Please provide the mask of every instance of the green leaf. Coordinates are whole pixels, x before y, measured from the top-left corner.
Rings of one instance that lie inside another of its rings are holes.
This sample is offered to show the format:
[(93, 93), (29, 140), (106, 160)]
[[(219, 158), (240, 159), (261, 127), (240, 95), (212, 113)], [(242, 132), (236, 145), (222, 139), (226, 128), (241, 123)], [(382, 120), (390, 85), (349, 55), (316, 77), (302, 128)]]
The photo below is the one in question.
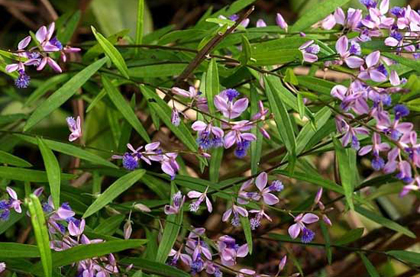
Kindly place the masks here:
[(320, 221), (321, 232), (322, 232), (325, 242), (325, 248), (327, 255), (328, 264), (330, 264), (331, 266), (332, 260), (332, 256), (331, 241), (326, 224), (322, 221)]
[(79, 245), (63, 251), (53, 253), (52, 259), (54, 267), (60, 267), (74, 263), (83, 260), (95, 257), (100, 257), (112, 253), (123, 251), (129, 249), (133, 249), (138, 248), (143, 245), (147, 242), (147, 240), (141, 239), (134, 239), (130, 240), (124, 240), (112, 241), (82, 245)]
[(365, 266), (367, 271), (371, 277), (380, 277), (379, 273), (376, 271), (375, 267), (363, 253), (359, 253), (359, 255), (361, 258)]
[(252, 49), (249, 41), (246, 36), (242, 36), (242, 50), (241, 55), (239, 59), (241, 63), (241, 64), (245, 65), (248, 63), (252, 56)]
[(299, 83), (297, 78), (293, 71), (293, 69), (289, 68), (288, 69), (287, 67), (286, 72), (284, 79), (285, 82), (295, 85), (298, 85)]
[(35, 91), (31, 93), (24, 104), (24, 107), (29, 106), (33, 104), (40, 98), (49, 91), (55, 88), (55, 87), (63, 82), (68, 80), (70, 76), (69, 74), (61, 74), (59, 75), (53, 76), (49, 78), (43, 82), (41, 84)]
[[(256, 137), (257, 139), (251, 142), (250, 152), (251, 162), (251, 174), (257, 174), (262, 150), (263, 138), (262, 134), (257, 128), (253, 128), (251, 131)], [(257, 113), (259, 109), (258, 105), (259, 99), (258, 91), (254, 85), (251, 86), (250, 95), (250, 102), (251, 115), (253, 115)], [(264, 123), (260, 122), (256, 125), (261, 128), (263, 124)]]
[[(163, 232), (162, 238), (159, 244), (155, 261), (157, 262), (164, 263), (168, 257), (168, 255), (173, 247), (176, 241), (178, 235), (180, 231), (183, 218), (183, 211), (181, 207), (181, 210), (176, 214), (171, 215), (167, 215)], [(175, 185), (172, 181), (171, 192), (172, 190), (171, 197), (178, 191)], [(173, 197), (171, 200), (171, 206), (173, 203)]]
[[(78, 157), (79, 158), (93, 163), (94, 164), (102, 165), (107, 167), (118, 168), (117, 166), (101, 157), (97, 155), (82, 149), (72, 144), (59, 142), (47, 139), (44, 139), (45, 144), (52, 150), (74, 157)], [(38, 141), (35, 138), (23, 135), (18, 135), (14, 135), (21, 139), (30, 143), (38, 145)]]
[(142, 178), (146, 171), (142, 169), (140, 169), (131, 172), (123, 176), (117, 180), (100, 195), (89, 207), (84, 214), (82, 218), (87, 218), (101, 209), (108, 204), (122, 193), (125, 191)]
[(115, 232), (119, 227), (125, 218), (125, 216), (126, 215), (121, 214), (106, 218), (108, 219), (102, 221), (94, 230), (95, 233), (106, 235), (113, 235)]
[[(0, 166), (0, 178), (4, 178), (4, 179), (21, 181), (34, 182), (40, 182), (38, 183), (48, 182), (47, 172), (43, 171), (28, 169), (21, 168), (9, 167)], [(69, 180), (73, 179), (76, 175), (62, 173), (60, 177), (64, 180)]]
[(162, 64), (157, 64), (138, 66), (134, 67), (130, 67), (129, 73), (131, 77), (139, 78), (160, 77), (167, 77), (181, 74), (181, 73), (185, 68), (185, 63), (166, 63)]
[(301, 16), (295, 24), (290, 28), (290, 32), (299, 32), (304, 30), (308, 28), (319, 21), (323, 19), (330, 14), (335, 11), (335, 9), (344, 5), (351, 0), (328, 0), (320, 2), (315, 9), (311, 9)]
[(30, 213), (32, 225), (34, 230), (36, 240), (41, 258), (41, 261), (44, 273), (46, 277), (52, 276), (52, 258), (51, 254), (49, 236), (43, 210), (40, 202), (37, 196), (31, 194), (29, 198), (25, 200), (28, 207)]
[(0, 163), (22, 167), (32, 167), (32, 164), (22, 159), (7, 152), (0, 150)]
[(337, 245), (345, 245), (357, 240), (362, 237), (362, 236), (364, 232), (364, 228), (355, 228), (357, 229), (353, 229), (343, 235), (343, 236), (336, 240), (334, 244)]
[(92, 31), (95, 37), (101, 46), (106, 55), (109, 57), (112, 62), (124, 77), (128, 79), (130, 78), (129, 75), (127, 66), (124, 59), (119, 51), (114, 47), (112, 43), (101, 34), (97, 32), (95, 28), (91, 26)]
[(246, 241), (247, 241), (248, 249), (250, 254), (252, 254), (253, 250), (253, 241), (251, 228), (250, 223), (250, 221), (248, 217), (244, 217), (240, 216), (241, 225), (243, 229)]
[[(78, 10), (72, 14), (66, 21), (59, 25), (57, 20), (56, 24), (58, 32), (57, 33), (57, 37), (60, 42), (64, 45), (68, 43), (72, 37), (78, 26), (81, 15), (81, 14), (80, 10)], [(63, 30), (58, 30), (61, 29)]]
[(171, 122), (171, 108), (153, 91), (149, 88), (144, 85), (140, 85), (140, 89), (149, 102), (149, 107), (155, 109), (157, 114), (162, 120), (169, 129), (181, 140), (190, 151), (197, 152), (197, 145), (195, 140), (191, 134), (190, 129), (186, 127), (186, 126), (182, 121), (178, 126), (174, 126)]
[(282, 64), (295, 61), (302, 61), (302, 54), (300, 50), (296, 49), (279, 49), (271, 51), (264, 51), (257, 45), (252, 47), (252, 55), (249, 64), (261, 66), (274, 65)]
[(354, 176), (357, 172), (356, 164), (352, 162), (352, 156), (356, 155), (355, 150), (350, 148), (344, 148), (341, 144), (341, 142), (334, 138), (335, 154), (336, 152), (338, 167), (339, 165), (339, 172), (342, 185), (344, 189), (344, 193), (348, 204), (351, 209), (354, 210), (353, 197), (354, 185), (356, 180)]
[(113, 103), (119, 111), (124, 117), (147, 143), (150, 143), (150, 138), (147, 132), (141, 123), (131, 107), (124, 98), (118, 90), (105, 75), (102, 75), (102, 82), (107, 93), (109, 97)]
[(356, 212), (373, 221), (387, 228), (403, 234), (407, 236), (412, 238), (416, 238), (416, 235), (408, 229), (407, 228), (402, 226), (394, 221), (390, 220), (368, 210), (358, 206), (356, 206), (355, 209)]
[(183, 271), (171, 266), (167, 265), (166, 264), (140, 258), (126, 258), (121, 261), (121, 263), (126, 264), (133, 264), (135, 268), (141, 269), (146, 272), (156, 274), (160, 276), (173, 277), (188, 277), (191, 275), (184, 271)]
[(49, 184), (53, 203), (55, 207), (60, 207), (60, 198), (61, 176), (61, 172), (59, 163), (54, 154), (41, 138), (37, 138), (39, 147), (44, 163), (47, 174)]
[(24, 128), (24, 132), (28, 130), (63, 104), (75, 94), (80, 87), (96, 73), (106, 62), (107, 58), (103, 58), (88, 66), (78, 73), (67, 82), (55, 92), (46, 100), (40, 105), (37, 108), (32, 114), (28, 120)]
[(276, 123), (280, 136), (285, 146), (288, 151), (289, 157), (289, 162), (290, 168), (293, 168), (295, 159), (296, 161), (296, 141), (293, 128), (292, 122), (290, 118), (286, 108), (283, 103), (279, 93), (278, 88), (273, 86), (272, 81), (273, 76), (266, 76), (265, 81), (265, 85), (267, 97), (270, 105), (271, 110), (274, 115), (274, 119)]
[[(144, 11), (145, 5), (144, 0), (138, 0), (137, 13), (137, 19), (136, 32), (136, 36), (135, 43), (138, 44), (142, 44), (143, 39), (144, 19)], [(136, 48), (135, 50), (135, 54), (137, 55), (139, 50), (139, 48)]]
[(420, 73), (420, 62), (419, 60), (404, 58), (406, 57), (399, 56), (391, 53), (381, 52), (381, 55), (391, 59), (414, 70)]
[(396, 258), (416, 265), (420, 265), (420, 253), (416, 252), (399, 250), (393, 250), (391, 251), (387, 251), (386, 253)]
[(7, 242), (0, 242), (0, 258), (33, 258), (40, 257), (40, 254), (37, 246), (24, 244)]

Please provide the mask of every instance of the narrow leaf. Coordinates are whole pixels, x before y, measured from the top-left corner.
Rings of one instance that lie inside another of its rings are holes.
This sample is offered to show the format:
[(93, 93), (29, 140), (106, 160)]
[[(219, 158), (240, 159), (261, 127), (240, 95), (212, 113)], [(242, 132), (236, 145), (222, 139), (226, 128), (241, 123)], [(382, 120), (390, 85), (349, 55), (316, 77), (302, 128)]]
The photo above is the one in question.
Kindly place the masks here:
[[(138, 44), (142, 44), (143, 39), (144, 19), (144, 11), (145, 5), (144, 0), (138, 0), (137, 13), (137, 19), (136, 32), (136, 36), (135, 43)], [(135, 50), (135, 54), (137, 55), (139, 50), (139, 48), (136, 48)]]
[(149, 136), (147, 132), (141, 123), (131, 107), (118, 90), (105, 75), (102, 75), (102, 82), (109, 97), (119, 111), (124, 117), (133, 127), (145, 141), (149, 143), (151, 141)]
[[(45, 183), (48, 182), (47, 172), (43, 171), (20, 168), (10, 167), (6, 167), (0, 166), (0, 178), (4, 178), (4, 179), (21, 181)], [(60, 177), (64, 180), (69, 180), (73, 179), (76, 175), (62, 173)]]
[(390, 251), (387, 251), (387, 255), (388, 254), (399, 259), (416, 265), (420, 265), (420, 253), (416, 252), (399, 250), (394, 250)]
[(121, 261), (122, 263), (127, 264), (133, 264), (135, 268), (141, 269), (146, 272), (156, 274), (160, 276), (171, 277), (188, 277), (191, 275), (186, 272), (165, 264), (164, 263), (160, 263), (153, 261), (140, 258), (126, 258)]
[(41, 204), (37, 196), (32, 194), (26, 201), (30, 214), (31, 218), (32, 225), (34, 230), (36, 240), (41, 258), (41, 261), (44, 273), (46, 277), (52, 276), (52, 259), (50, 247), (49, 235), (46, 224), (45, 217)]
[(0, 258), (33, 258), (40, 257), (40, 254), (37, 246), (18, 243), (0, 242)]
[(22, 159), (7, 152), (3, 151), (0, 150), (0, 163), (17, 166), (22, 167), (32, 167), (32, 164)]
[(107, 58), (103, 58), (88, 66), (78, 73), (61, 87), (38, 107), (32, 114), (28, 120), (24, 128), (24, 131), (27, 131), (48, 115), (58, 108), (74, 95), (80, 87), (96, 73), (106, 62)]
[(249, 253), (252, 254), (253, 250), (253, 241), (251, 228), (250, 223), (250, 221), (248, 217), (244, 217), (240, 216), (241, 225), (243, 229), (245, 236), (245, 238), (247, 242)]
[(127, 174), (123, 176), (117, 180), (98, 197), (89, 207), (84, 214), (83, 219), (90, 216), (98, 211), (108, 204), (122, 193), (125, 191), (142, 178), (146, 171), (142, 169), (136, 170)]
[(38, 138), (38, 143), (44, 163), (47, 174), (49, 184), (53, 203), (55, 207), (60, 207), (60, 198), (61, 176), (61, 172), (59, 163), (54, 154), (41, 138)]
[(375, 267), (363, 253), (359, 253), (360, 256), (365, 266), (367, 271), (371, 277), (378, 277), (380, 276), (378, 272), (376, 271)]
[(96, 30), (92, 25), (91, 27), (92, 31), (95, 37), (101, 46), (106, 55), (109, 57), (112, 62), (124, 77), (128, 79), (130, 78), (128, 73), (128, 69), (124, 59), (121, 54), (113, 45), (110, 41), (101, 34), (98, 32)]

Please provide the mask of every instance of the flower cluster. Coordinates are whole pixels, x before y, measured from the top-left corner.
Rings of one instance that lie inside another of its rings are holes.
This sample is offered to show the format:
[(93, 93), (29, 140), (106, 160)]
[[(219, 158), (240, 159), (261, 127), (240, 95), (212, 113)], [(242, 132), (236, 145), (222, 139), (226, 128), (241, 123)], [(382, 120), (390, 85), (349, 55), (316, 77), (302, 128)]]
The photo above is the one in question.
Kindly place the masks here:
[(26, 49), (30, 44), (32, 39), (31, 36), (27, 36), (18, 43), (18, 48), (15, 53), (16, 59), (16, 63), (13, 63), (6, 66), (6, 71), (10, 73), (16, 71), (20, 74), (19, 75), (15, 82), (17, 88), (28, 88), (30, 81), (30, 77), (26, 74), (25, 67), (28, 66), (35, 66), (37, 71), (43, 70), (47, 64), (56, 72), (61, 73), (62, 69), (53, 57), (55, 53), (60, 53), (61, 59), (63, 62), (67, 62), (67, 54), (81, 51), (81, 48), (75, 48), (68, 46), (63, 46), (61, 42), (54, 36), (55, 27), (55, 23), (51, 23), (48, 27), (44, 26), (38, 29), (35, 35), (37, 41), (36, 46)]
[(136, 149), (130, 144), (127, 144), (127, 148), (132, 152), (126, 152), (123, 156), (117, 155), (113, 155), (112, 158), (115, 159), (122, 159), (122, 163), (124, 168), (131, 171), (137, 169), (140, 165), (140, 159), (150, 165), (152, 161), (160, 163), (162, 171), (169, 175), (174, 180), (175, 176), (179, 169), (179, 165), (176, 161), (177, 153), (171, 152), (165, 152), (159, 148), (161, 142), (154, 142), (148, 144), (144, 146), (144, 151), (140, 151), (143, 149), (143, 145)]
[[(350, 40), (344, 35), (339, 38), (336, 44), (336, 49), (340, 59), (324, 64), (326, 66), (346, 64), (349, 68), (359, 70), (353, 74), (354, 78), (348, 86), (337, 85), (332, 88), (331, 95), (341, 102), (340, 107), (341, 111), (336, 116), (337, 131), (342, 134), (342, 143), (344, 147), (350, 143), (351, 147), (358, 150), (359, 155), (365, 155), (371, 151), (373, 157), (371, 163), (374, 170), (382, 170), (386, 173), (399, 172), (395, 176), (407, 184), (400, 195), (405, 195), (411, 190), (419, 190), (418, 176), (413, 174), (420, 165), (420, 146), (417, 142), (417, 134), (411, 122), (403, 122), (404, 117), (409, 116), (409, 110), (402, 104), (397, 103), (393, 106), (392, 95), (398, 92), (405, 92), (403, 86), (407, 80), (399, 77), (397, 71), (389, 68), (395, 63), (386, 57), (382, 56), (380, 51), (374, 51), (364, 57), (361, 54), (361, 43), (368, 41), (373, 37), (382, 37), (382, 30), (387, 32), (391, 35), (383, 42), (389, 46), (396, 47), (397, 53), (403, 50), (414, 53), (420, 46), (404, 41), (405, 36), (419, 38), (420, 15), (409, 7), (403, 8), (395, 7), (389, 10), (389, 0), (383, 0), (377, 8), (377, 2), (373, 1), (362, 1), (370, 13), (364, 17), (361, 10), (348, 9), (347, 20), (343, 11), (339, 8), (322, 22), (322, 26), (326, 29), (332, 29), (337, 23), (360, 34)], [(372, 144), (360, 147), (359, 135), (372, 135)], [(377, 85), (389, 81), (389, 87), (384, 88)], [(384, 136), (388, 142), (381, 142)], [(374, 125), (366, 124), (372, 120)], [(355, 128), (354, 124), (363, 125)], [(387, 162), (383, 157), (387, 155)], [(415, 54), (413, 58), (419, 58)]]
[[(209, 122), (197, 121), (192, 124), (192, 129), (198, 132), (197, 142), (201, 150), (206, 150), (223, 146), (227, 149), (236, 144), (236, 148), (234, 152), (237, 157), (241, 158), (245, 157), (252, 141), (256, 140), (256, 136), (248, 131), (256, 127), (258, 122), (265, 120), (268, 110), (264, 108), (262, 101), (259, 102), (259, 111), (249, 120), (231, 121), (241, 116), (248, 107), (249, 103), (248, 98), (241, 98), (236, 100), (240, 95), (238, 91), (234, 89), (225, 89), (214, 97), (214, 104), (216, 108), (227, 120), (221, 120), (221, 127), (215, 126), (214, 122), (217, 118), (212, 118)], [(198, 103), (201, 98), (194, 88), (190, 87), (189, 91), (174, 87), (171, 91), (177, 95), (189, 98), (194, 101), (190, 104)], [(178, 117), (173, 116), (179, 112), (174, 109), (172, 120), (172, 124), (178, 124)], [(264, 129), (260, 128), (260, 132), (267, 138), (271, 138)], [(203, 111), (204, 104), (197, 108)], [(206, 104), (205, 111), (209, 110)], [(205, 101), (200, 100), (202, 104)]]

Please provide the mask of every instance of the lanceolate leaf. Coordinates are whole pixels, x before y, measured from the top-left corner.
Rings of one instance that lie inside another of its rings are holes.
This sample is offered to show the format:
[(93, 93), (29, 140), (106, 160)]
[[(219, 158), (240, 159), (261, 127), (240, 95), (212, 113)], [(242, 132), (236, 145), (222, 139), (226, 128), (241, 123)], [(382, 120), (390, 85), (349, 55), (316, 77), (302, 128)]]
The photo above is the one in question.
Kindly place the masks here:
[(95, 28), (92, 26), (91, 28), (94, 35), (97, 40), (101, 46), (106, 55), (109, 57), (112, 62), (124, 77), (128, 79), (130, 78), (128, 73), (128, 69), (124, 59), (119, 51), (114, 47), (112, 43), (101, 34), (97, 32)]
[(36, 109), (28, 120), (24, 128), (24, 131), (27, 131), (63, 104), (75, 94), (79, 88), (97, 72), (106, 62), (107, 58), (103, 58), (88, 66), (73, 77), (55, 92)]
[(327, 0), (323, 1), (316, 5), (316, 8), (310, 9), (304, 14), (300, 18), (290, 29), (290, 32), (299, 32), (304, 30), (308, 28), (319, 21), (323, 19), (331, 13), (335, 11), (336, 8), (344, 5), (351, 0)]
[(340, 142), (334, 138), (335, 152), (337, 156), (337, 161), (339, 168), (339, 172), (342, 185), (344, 189), (344, 193), (348, 204), (351, 209), (354, 209), (353, 198), (353, 194), (355, 182), (355, 177), (354, 177), (357, 172), (356, 164), (352, 162), (352, 158), (351, 155), (356, 155), (355, 150), (347, 148), (343, 148)]
[[(43, 171), (28, 169), (12, 167), (8, 167), (0, 166), (0, 178), (4, 178), (4, 179), (21, 181), (46, 183), (48, 181), (47, 172)], [(70, 180), (74, 178), (75, 176), (71, 174), (66, 174), (62, 173), (60, 177), (64, 180)]]
[[(88, 161), (92, 163), (109, 167), (118, 168), (117, 166), (110, 162), (97, 155), (82, 149), (82, 148), (72, 145), (68, 143), (64, 143), (55, 141), (54, 140), (44, 139), (45, 144), (52, 150), (71, 156), (80, 158), (80, 159)], [(37, 144), (39, 143), (35, 138), (23, 135), (14, 135), (21, 139), (30, 143)]]
[(59, 163), (54, 154), (41, 138), (38, 138), (38, 143), (43, 159), (50, 187), (51, 194), (53, 202), (55, 207), (60, 207), (60, 198), (61, 176), (61, 172)]
[(129, 264), (133, 264), (135, 269), (136, 268), (141, 269), (146, 272), (159, 275), (159, 276), (172, 277), (188, 277), (191, 275), (186, 272), (165, 264), (153, 261), (140, 258), (127, 258), (120, 261), (123, 263), (129, 265)]
[(399, 259), (416, 265), (420, 265), (420, 253), (416, 252), (399, 250), (394, 250), (390, 251), (387, 251), (387, 255), (388, 254)]
[(0, 163), (5, 164), (17, 166), (22, 167), (32, 167), (32, 164), (18, 157), (4, 151), (1, 151), (0, 149)]
[(150, 138), (147, 132), (141, 123), (131, 107), (118, 90), (105, 75), (102, 75), (102, 82), (109, 97), (119, 111), (124, 117), (133, 127), (140, 135), (146, 142), (150, 143)]
[(41, 261), (44, 273), (46, 277), (52, 276), (52, 260), (50, 246), (49, 235), (46, 224), (45, 217), (41, 204), (37, 196), (32, 194), (26, 201), (30, 214), (31, 218), (32, 225), (34, 230), (36, 240), (41, 258)]
[(359, 253), (360, 256), (365, 266), (367, 271), (371, 277), (378, 277), (380, 276), (378, 272), (376, 270), (374, 266), (369, 260), (363, 253)]
[(64, 251), (56, 252), (53, 254), (52, 259), (54, 267), (59, 267), (71, 264), (78, 261), (84, 260), (90, 258), (103, 256), (112, 253), (114, 253), (129, 249), (135, 249), (145, 244), (148, 240), (138, 239), (132, 239), (134, 240), (115, 241), (111, 241), (100, 243), (96, 243), (85, 245), (79, 245)]
[[(272, 76), (266, 76), (265, 81), (265, 85), (267, 97), (270, 104), (271, 110), (273, 112), (275, 121), (281, 138), (284, 143), (287, 150), (289, 154), (289, 163), (296, 160), (296, 141), (291, 120), (285, 106), (279, 96), (279, 93), (277, 92), (277, 88), (272, 85)], [(293, 168), (293, 163), (291, 163), (291, 168)]]
[(244, 217), (240, 216), (241, 225), (243, 229), (245, 236), (245, 238), (247, 242), (249, 253), (252, 254), (253, 250), (253, 240), (251, 228), (250, 223), (250, 221), (248, 217)]
[(16, 243), (0, 242), (0, 258), (32, 258), (39, 257), (40, 255), (39, 251), (37, 246), (25, 244)]
[(85, 218), (90, 216), (98, 211), (108, 204), (122, 193), (125, 191), (142, 178), (146, 171), (142, 169), (138, 169), (123, 176), (116, 181), (96, 199), (92, 204), (86, 211), (83, 216)]
[(373, 221), (387, 228), (406, 235), (412, 238), (416, 238), (416, 235), (411, 231), (397, 223), (396, 222), (381, 216), (375, 213), (361, 207), (357, 206), (356, 205), (355, 210), (356, 212)]
[[(138, 44), (142, 44), (143, 39), (144, 19), (144, 13), (145, 5), (144, 0), (138, 0), (137, 13), (137, 19), (136, 32), (136, 36), (135, 43)], [(135, 51), (136, 54), (138, 54), (139, 48), (136, 48)]]

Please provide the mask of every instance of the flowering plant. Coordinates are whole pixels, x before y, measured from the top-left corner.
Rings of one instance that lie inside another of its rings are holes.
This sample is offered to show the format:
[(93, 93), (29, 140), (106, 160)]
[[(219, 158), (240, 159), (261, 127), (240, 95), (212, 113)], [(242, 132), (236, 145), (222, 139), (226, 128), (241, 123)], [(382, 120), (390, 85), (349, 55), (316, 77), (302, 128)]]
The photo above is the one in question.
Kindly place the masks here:
[[(4, 110), (0, 116), (0, 162), (0, 236), (0, 275), (105, 277), (110, 276), (332, 276), (354, 276), (367, 273), (371, 276), (410, 276), (419, 270), (420, 256), (417, 245), (419, 236), (420, 146), (417, 137), (420, 90), (420, 12), (409, 6), (392, 8), (388, 0), (361, 0), (358, 7), (345, 8), (346, 0), (323, 0), (316, 11), (307, 10), (296, 20), (286, 20), (281, 13), (266, 19), (254, 18), (252, 1), (240, 0), (214, 13), (210, 8), (197, 23), (182, 31), (167, 27), (143, 34), (147, 14), (144, 0), (138, 0), (136, 30), (113, 33), (103, 23), (82, 36), (77, 32), (92, 23), (81, 20), (80, 12), (67, 13), (20, 40), (16, 50), (0, 50), (0, 66), (5, 94)], [(99, 4), (92, 4), (95, 14)]]

